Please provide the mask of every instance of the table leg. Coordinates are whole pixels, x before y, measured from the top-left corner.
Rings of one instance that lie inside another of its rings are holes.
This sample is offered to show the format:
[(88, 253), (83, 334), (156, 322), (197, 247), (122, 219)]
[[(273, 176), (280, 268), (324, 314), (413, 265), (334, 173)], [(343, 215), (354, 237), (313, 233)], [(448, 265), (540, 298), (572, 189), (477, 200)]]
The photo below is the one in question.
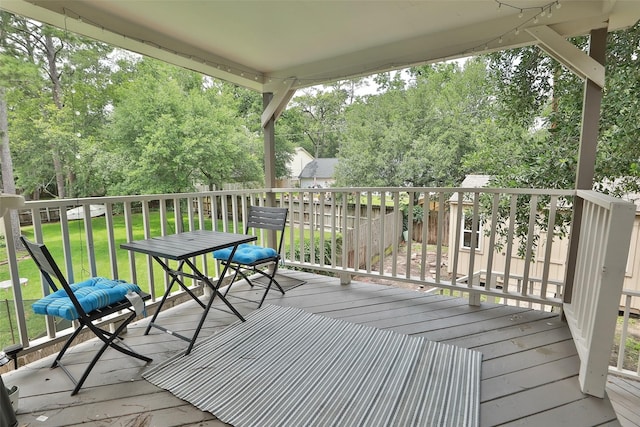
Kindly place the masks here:
[(198, 272), (202, 281), (211, 289), (213, 293), (211, 299), (212, 301), (216, 295), (224, 302), (227, 306), (240, 320), (244, 321), (243, 317), (224, 296), (219, 292), (219, 288), (222, 282), (227, 269), (226, 265), (216, 285), (213, 285), (209, 278), (202, 274), (198, 271), (196, 266), (191, 263), (192, 262), (187, 261), (187, 264), (193, 269)]
[(153, 257), (172, 278), (172, 279), (163, 296), (160, 303), (155, 312), (144, 333), (146, 336), (150, 331), (151, 327), (155, 327), (172, 335), (175, 335), (187, 341), (190, 339), (171, 331), (154, 323), (172, 289), (173, 285), (177, 282), (180, 287), (182, 287), (204, 310), (205, 306), (198, 297), (189, 290), (179, 278), (179, 273), (182, 269), (185, 262), (184, 260), (180, 261), (177, 270), (173, 270), (158, 257)]
[[(213, 285), (207, 276), (203, 275), (194, 264), (188, 260), (184, 260), (196, 274), (200, 276), (204, 283), (205, 283), (211, 288), (212, 292), (211, 298), (209, 300), (190, 343), (184, 355), (189, 355), (193, 347), (206, 318), (212, 304), (217, 294), (222, 301), (226, 304), (239, 319), (244, 322), (245, 320), (241, 314), (233, 307), (223, 295), (219, 292), (219, 288), (226, 274), (228, 267), (228, 263), (226, 263), (217, 281), (216, 285)], [(232, 250), (229, 259), (232, 259), (237, 248), (237, 244)]]

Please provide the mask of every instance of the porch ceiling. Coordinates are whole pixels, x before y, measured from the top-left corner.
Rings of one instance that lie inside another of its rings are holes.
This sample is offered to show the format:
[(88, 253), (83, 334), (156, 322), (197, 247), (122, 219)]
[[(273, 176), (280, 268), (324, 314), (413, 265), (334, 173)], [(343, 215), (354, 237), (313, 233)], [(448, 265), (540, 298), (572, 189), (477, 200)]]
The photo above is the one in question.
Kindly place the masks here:
[(262, 92), (281, 92), (284, 84), (293, 89), (420, 64), (467, 56), (477, 53), (535, 44), (537, 40), (527, 29), (546, 25), (563, 37), (584, 34), (596, 28), (621, 29), (640, 20), (640, 2), (633, 0), (504, 0), (356, 1), (239, 1), (171, 0), (127, 1), (83, 0), (2, 0), (0, 8), (124, 48)]

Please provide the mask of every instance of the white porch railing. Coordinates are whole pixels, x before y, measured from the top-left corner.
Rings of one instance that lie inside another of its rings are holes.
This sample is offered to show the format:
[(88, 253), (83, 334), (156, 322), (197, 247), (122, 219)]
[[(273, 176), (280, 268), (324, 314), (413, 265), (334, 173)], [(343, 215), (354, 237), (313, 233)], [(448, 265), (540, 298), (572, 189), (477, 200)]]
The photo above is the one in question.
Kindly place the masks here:
[[(566, 245), (554, 233), (559, 227), (558, 219), (571, 205), (577, 192), (565, 190), (461, 188), (333, 188), (329, 189), (291, 189), (251, 190), (36, 201), (29, 202), (19, 211), (24, 218), (32, 220), (32, 226), (24, 226), (22, 232), (58, 251), (59, 263), (71, 282), (97, 275), (124, 279), (137, 283), (152, 296), (149, 312), (169, 284), (169, 279), (151, 258), (121, 250), (122, 242), (200, 228), (242, 233), (247, 209), (252, 204), (265, 205), (268, 197), (289, 210), (289, 224), (284, 246), (284, 263), (291, 268), (302, 268), (339, 276), (346, 282), (356, 275), (420, 284), (426, 288), (444, 289), (469, 298), (470, 304), (478, 304), (482, 298), (509, 304), (526, 304), (534, 308), (562, 308), (565, 256), (559, 248)], [(44, 337), (29, 331), (20, 286), (13, 286), (18, 340), (25, 345), (25, 354), (37, 352), (67, 333), (48, 319)], [(37, 273), (25, 274), (28, 260), (20, 261), (12, 245), (8, 245), (10, 276), (17, 284), (20, 277), (28, 278), (29, 286), (40, 286), (39, 297), (48, 292)], [(209, 276), (216, 277), (219, 271), (211, 256), (202, 256), (196, 261)], [(599, 280), (595, 272), (584, 272), (584, 287), (574, 289), (574, 293), (592, 293), (591, 289)], [(404, 234), (420, 240), (423, 244), (400, 255)], [(81, 220), (69, 221), (66, 210), (80, 206), (85, 207)], [(105, 216), (92, 220), (89, 207), (93, 204), (104, 205)], [(9, 277), (9, 271), (0, 267), (0, 281)], [(607, 224), (593, 223), (594, 230), (601, 230)], [(590, 251), (580, 255), (589, 265)], [(260, 242), (267, 243), (267, 235), (258, 237)], [(386, 271), (384, 257), (392, 261)], [(610, 206), (605, 206), (603, 215), (609, 215)], [(598, 347), (598, 342), (591, 341), (588, 347)], [(47, 221), (60, 225), (51, 229)], [(580, 197), (590, 198), (592, 192), (587, 192)], [(407, 264), (406, 270), (400, 269), (399, 264)], [(609, 352), (611, 346), (599, 344)], [(180, 298), (181, 291), (171, 297)], [(201, 285), (192, 281), (195, 289)]]
[(578, 196), (584, 200), (581, 231), (578, 246), (578, 253), (571, 301), (564, 304), (564, 311), (576, 345), (581, 361), (579, 376), (582, 391), (600, 397), (604, 396), (611, 349), (610, 344), (613, 340), (629, 247), (632, 226), (635, 213), (635, 205), (630, 203), (591, 191), (578, 191)]
[[(299, 196), (289, 190), (275, 190), (281, 205), (289, 207), (292, 227), (297, 229), (297, 234), (308, 233), (315, 244), (305, 249), (301, 240), (295, 246), (292, 232), (286, 258), (288, 265), (332, 272), (346, 276), (361, 276), (376, 277), (462, 292), (469, 296), (472, 304), (478, 304), (482, 295), (495, 297), (506, 303), (524, 301), (547, 306), (562, 306), (562, 293), (558, 291), (558, 278), (564, 278), (564, 270), (556, 268), (556, 278), (551, 277), (551, 254), (560, 253), (560, 238), (554, 235), (559, 226), (557, 219), (560, 208), (570, 205), (574, 192), (565, 190), (462, 188), (356, 188), (352, 189), (306, 189)], [(418, 254), (408, 249), (404, 259), (399, 259), (403, 235), (403, 212), (406, 212), (407, 236), (414, 236), (414, 224), (421, 223), (421, 242), (432, 240), (431, 250), (423, 243)], [(420, 272), (412, 273), (410, 269), (400, 272), (394, 267), (401, 261)], [(386, 252), (391, 259), (392, 270), (385, 272), (383, 256)], [(450, 221), (450, 236), (444, 235), (444, 221)], [(516, 226), (518, 222), (525, 231), (519, 239)], [(462, 229), (465, 221), (471, 224), (471, 233)], [(517, 209), (522, 200), (527, 209)], [(521, 285), (537, 282), (537, 286)], [(440, 269), (447, 265), (446, 274)], [(469, 247), (460, 244), (466, 240)], [(564, 260), (559, 264), (564, 268)]]
[(618, 324), (616, 328), (616, 338), (614, 344), (614, 349), (615, 363), (610, 362), (609, 369), (609, 373), (625, 376), (636, 380), (640, 380), (640, 323), (636, 312), (634, 317), (632, 317), (632, 309), (636, 310), (638, 305), (632, 306), (633, 299), (640, 299), (640, 292), (628, 290), (623, 290), (622, 293), (625, 302), (622, 317), (618, 317)]
[[(526, 292), (531, 295), (542, 295), (542, 287), (544, 279), (540, 277), (529, 276), (525, 283), (523, 275), (512, 274), (509, 280), (513, 283), (509, 286), (515, 287), (515, 291), (519, 293)], [(491, 287), (498, 289), (502, 289), (505, 282), (505, 273), (500, 271), (494, 271), (490, 273), (485, 270), (480, 270), (475, 272), (471, 280), (475, 283), (487, 283), (490, 276), (492, 281)], [(546, 305), (548, 304), (535, 303), (531, 300), (520, 300), (512, 301), (507, 298), (497, 297), (491, 298), (491, 302), (515, 305), (519, 307), (526, 307), (542, 311), (546, 311), (555, 309), (561, 310), (556, 304)], [(554, 280), (547, 278), (546, 285), (546, 297), (554, 302), (559, 300), (563, 293), (564, 281)], [(468, 283), (470, 276), (464, 276), (457, 279), (457, 283)]]

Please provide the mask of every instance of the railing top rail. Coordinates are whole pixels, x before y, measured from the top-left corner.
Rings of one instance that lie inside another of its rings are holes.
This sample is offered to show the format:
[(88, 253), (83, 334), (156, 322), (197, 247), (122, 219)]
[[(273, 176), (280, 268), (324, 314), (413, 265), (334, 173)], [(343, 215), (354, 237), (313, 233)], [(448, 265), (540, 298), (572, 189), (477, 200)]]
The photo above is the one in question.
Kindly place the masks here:
[(638, 291), (627, 289), (623, 289), (622, 291), (622, 295), (627, 295), (635, 297), (640, 297), (640, 291)]
[(632, 203), (592, 190), (535, 189), (525, 188), (462, 187), (330, 187), (328, 188), (287, 188), (228, 190), (164, 194), (153, 194), (118, 196), (110, 196), (45, 200), (32, 200), (26, 202), (25, 208), (44, 207), (53, 207), (99, 203), (113, 203), (129, 201), (145, 201), (165, 199), (196, 197), (225, 194), (231, 195), (258, 194), (270, 191), (277, 193), (300, 192), (312, 192), (316, 193), (327, 192), (399, 192), (450, 193), (463, 192), (467, 193), (508, 194), (548, 195), (565, 196), (571, 196), (578, 195), (584, 199), (607, 208), (612, 203)]
[(633, 207), (634, 203), (625, 200), (592, 190), (576, 190), (577, 196), (578, 196), (585, 200), (605, 208), (610, 209), (612, 205), (616, 204), (619, 205), (632, 205)]
[(508, 188), (474, 187), (330, 187), (326, 188), (274, 188), (273, 191), (278, 193), (289, 192), (390, 192), (410, 192), (449, 193), (462, 192), (485, 193), (529, 194), (544, 195), (572, 196), (576, 194), (575, 190), (552, 189)]
[(80, 198), (71, 198), (44, 200), (34, 200), (25, 202), (25, 209), (29, 208), (46, 207), (64, 207), (72, 205), (100, 204), (107, 203), (114, 203), (130, 201), (135, 202), (168, 199), (199, 197), (211, 195), (213, 196), (222, 194), (227, 195), (261, 194), (265, 192), (265, 189), (251, 189), (249, 190), (221, 190), (201, 192), (160, 194), (154, 194), (119, 196), (108, 196)]

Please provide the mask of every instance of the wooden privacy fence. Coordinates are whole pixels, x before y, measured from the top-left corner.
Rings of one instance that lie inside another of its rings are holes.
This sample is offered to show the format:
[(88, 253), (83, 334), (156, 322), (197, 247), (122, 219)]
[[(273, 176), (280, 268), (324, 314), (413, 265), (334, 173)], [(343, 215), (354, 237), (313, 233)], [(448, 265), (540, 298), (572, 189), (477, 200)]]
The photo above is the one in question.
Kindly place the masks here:
[[(430, 210), (427, 225), (427, 244), (432, 245), (437, 244), (438, 233), (438, 229), (441, 225), (444, 241), (448, 241), (449, 237), (449, 222), (448, 207), (443, 207), (445, 210), (445, 215), (442, 224), (439, 224), (438, 217), (438, 210)], [(423, 228), (425, 227), (425, 223), (421, 221), (413, 221), (412, 240), (419, 243), (423, 243)]]
[(343, 250), (347, 249), (347, 266), (353, 268), (365, 268), (375, 262), (380, 256), (384, 256), (384, 250), (390, 247), (395, 243), (393, 239), (394, 234), (392, 229), (402, 226), (398, 222), (394, 222), (394, 215), (391, 213), (385, 215), (384, 222), (380, 217), (373, 219), (360, 219), (358, 227), (349, 229), (343, 233)]

